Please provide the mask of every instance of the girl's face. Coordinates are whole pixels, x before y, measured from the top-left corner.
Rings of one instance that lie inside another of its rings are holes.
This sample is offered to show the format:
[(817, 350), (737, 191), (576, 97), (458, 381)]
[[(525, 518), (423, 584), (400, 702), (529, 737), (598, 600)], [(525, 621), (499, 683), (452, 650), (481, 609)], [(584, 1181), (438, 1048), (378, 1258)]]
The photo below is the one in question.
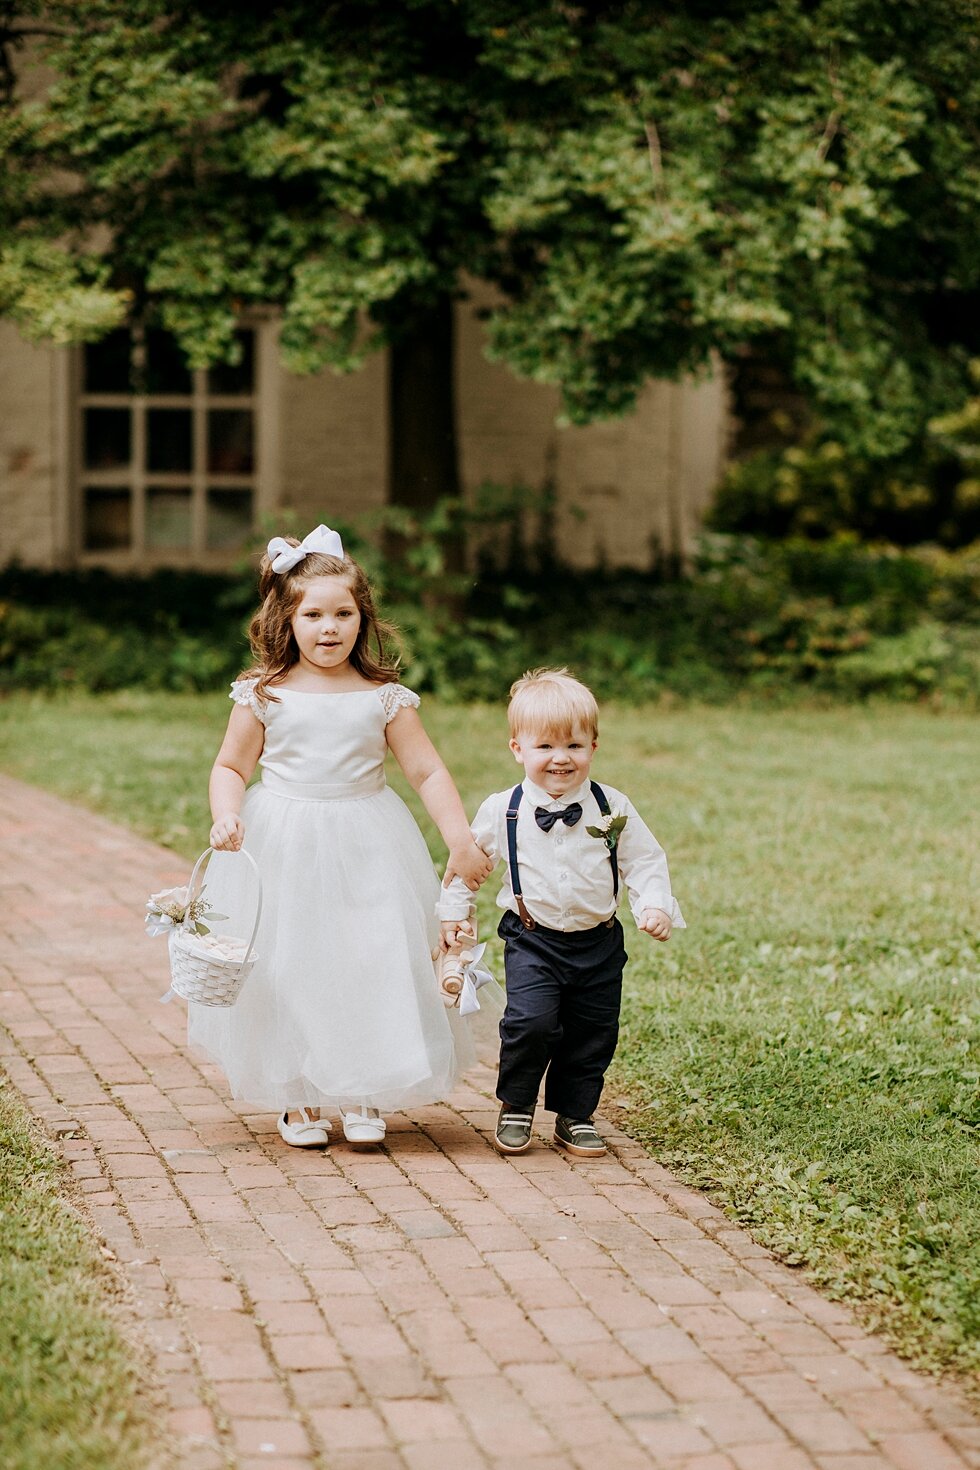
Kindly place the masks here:
[(334, 670), (348, 663), (361, 625), (361, 615), (348, 582), (343, 577), (325, 576), (310, 580), (304, 585), (302, 597), (291, 618), (291, 627), (299, 652), (299, 664), (317, 671)]

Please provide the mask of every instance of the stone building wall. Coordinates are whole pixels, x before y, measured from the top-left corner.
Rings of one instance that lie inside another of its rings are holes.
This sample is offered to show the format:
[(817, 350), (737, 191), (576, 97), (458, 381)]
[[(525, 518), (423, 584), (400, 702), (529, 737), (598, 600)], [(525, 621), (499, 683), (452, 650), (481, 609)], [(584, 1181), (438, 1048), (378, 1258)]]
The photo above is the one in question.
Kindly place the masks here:
[[(724, 462), (728, 425), (727, 391), (721, 373), (701, 384), (650, 382), (642, 392), (635, 412), (624, 418), (581, 427), (558, 427), (558, 390), (520, 380), (482, 355), (483, 326), (477, 314), (490, 296), (478, 288), (457, 309), (456, 389), (462, 485), (470, 495), (485, 483), (537, 491), (550, 484), (555, 494), (555, 543), (560, 558), (571, 563), (646, 566), (660, 553), (682, 553), (696, 529)], [(297, 507), (301, 523), (328, 517), (335, 506), (346, 516), (384, 503), (387, 458), (386, 437), (387, 362), (379, 353), (362, 372), (346, 379), (327, 374), (304, 380), (282, 376), (283, 502)]]
[(539, 489), (550, 481), (555, 495), (554, 541), (560, 559), (575, 566), (605, 564), (644, 567), (662, 552), (684, 552), (721, 471), (728, 437), (727, 394), (722, 375), (699, 385), (650, 381), (641, 393), (633, 414), (583, 427), (558, 427), (559, 395), (555, 388), (518, 380), (505, 368), (488, 362), (482, 352), (482, 327), (476, 313), (491, 298), (477, 287), (472, 300), (459, 309), (457, 362), (463, 482), (471, 492), (484, 481)]
[(279, 372), (280, 462), (280, 503), (296, 510), (300, 524), (351, 518), (359, 513), (379, 507), (385, 503), (387, 471), (387, 354), (375, 353), (361, 371), (344, 377), (328, 372), (303, 378)]
[[(470, 495), (485, 483), (553, 492), (552, 536), (558, 556), (574, 565), (647, 566), (660, 554), (684, 552), (723, 465), (729, 421), (726, 389), (721, 375), (697, 385), (649, 382), (627, 418), (580, 427), (557, 427), (558, 394), (553, 388), (520, 380), (483, 356), (479, 309), (489, 298), (477, 288), (457, 312), (457, 393), (462, 483)], [(260, 481), (257, 503), (262, 516), (274, 520), (276, 506), (292, 507), (299, 526), (333, 518), (347, 520), (385, 503), (387, 472), (387, 355), (376, 353), (361, 372), (342, 378), (328, 372), (307, 379), (291, 376), (278, 366), (273, 333), (264, 335), (262, 385), (258, 414)], [(10, 323), (0, 323), (0, 566), (15, 556), (38, 565), (63, 565), (79, 559), (72, 529), (74, 517), (70, 452), (72, 353), (27, 345)]]
[(25, 342), (12, 324), (0, 320), (0, 565), (15, 558), (31, 565), (49, 566), (65, 561), (69, 538), (65, 500), (61, 490), (66, 470), (59, 401), (65, 364), (63, 354), (55, 349), (34, 346)]

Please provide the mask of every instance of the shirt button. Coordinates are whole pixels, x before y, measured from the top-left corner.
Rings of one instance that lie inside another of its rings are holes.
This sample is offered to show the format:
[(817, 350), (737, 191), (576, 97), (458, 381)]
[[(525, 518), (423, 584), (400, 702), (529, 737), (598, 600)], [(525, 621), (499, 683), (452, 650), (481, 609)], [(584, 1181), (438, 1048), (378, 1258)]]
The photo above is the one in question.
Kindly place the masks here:
[(564, 839), (560, 836), (555, 839), (558, 846), (562, 844)]

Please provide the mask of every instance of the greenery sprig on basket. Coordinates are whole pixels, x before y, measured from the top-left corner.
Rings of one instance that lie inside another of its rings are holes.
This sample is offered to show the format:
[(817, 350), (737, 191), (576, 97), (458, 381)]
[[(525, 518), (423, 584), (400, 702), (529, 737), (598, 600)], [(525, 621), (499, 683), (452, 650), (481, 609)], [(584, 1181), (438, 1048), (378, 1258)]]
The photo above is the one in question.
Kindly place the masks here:
[(149, 897), (146, 906), (145, 925), (148, 936), (156, 937), (186, 924), (186, 919), (190, 918), (192, 931), (201, 936), (209, 934), (211, 929), (202, 921), (207, 918), (213, 921), (228, 918), (223, 914), (216, 912), (204, 898), (204, 887), (196, 898), (189, 902), (188, 886), (165, 889)]

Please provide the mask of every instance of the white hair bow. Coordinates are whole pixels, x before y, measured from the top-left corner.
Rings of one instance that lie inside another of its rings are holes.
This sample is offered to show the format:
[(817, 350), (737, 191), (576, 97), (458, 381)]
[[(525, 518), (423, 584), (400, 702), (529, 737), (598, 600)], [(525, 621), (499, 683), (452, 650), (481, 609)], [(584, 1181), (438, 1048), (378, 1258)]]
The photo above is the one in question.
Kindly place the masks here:
[(293, 546), (280, 536), (269, 541), (267, 551), (271, 560), (271, 570), (276, 573), (288, 572), (310, 553), (315, 553), (342, 558), (344, 554), (341, 538), (337, 532), (321, 524), (308, 534), (298, 546)]

